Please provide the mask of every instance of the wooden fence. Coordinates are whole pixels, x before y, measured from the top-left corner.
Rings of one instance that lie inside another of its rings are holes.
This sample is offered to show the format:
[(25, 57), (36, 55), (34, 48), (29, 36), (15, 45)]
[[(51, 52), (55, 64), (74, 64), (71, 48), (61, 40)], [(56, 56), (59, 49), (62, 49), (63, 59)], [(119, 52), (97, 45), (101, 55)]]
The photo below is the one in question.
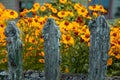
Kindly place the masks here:
[[(107, 67), (108, 53), (108, 51), (110, 47), (110, 30), (108, 25), (104, 17), (105, 16), (100, 16), (95, 20), (91, 20), (89, 26), (90, 34), (91, 32), (90, 39), (90, 44), (89, 61), (88, 78), (88, 80), (105, 80)], [(45, 80), (59, 80), (60, 76), (59, 74), (60, 72), (60, 57), (59, 48), (60, 44), (59, 42), (60, 36), (61, 34), (58, 26), (56, 26), (54, 19), (50, 18), (48, 18), (46, 23), (43, 29), (43, 37), (45, 42), (44, 43), (45, 61)], [(15, 25), (15, 23), (13, 22), (9, 22), (9, 23), (6, 29), (5, 28), (5, 33), (7, 42), (8, 58), (9, 62), (8, 60), (9, 74), (10, 72), (9, 77), (12, 80), (22, 80), (23, 76), (22, 78), (22, 51), (21, 53), (22, 47), (22, 43), (19, 36), (19, 31)]]

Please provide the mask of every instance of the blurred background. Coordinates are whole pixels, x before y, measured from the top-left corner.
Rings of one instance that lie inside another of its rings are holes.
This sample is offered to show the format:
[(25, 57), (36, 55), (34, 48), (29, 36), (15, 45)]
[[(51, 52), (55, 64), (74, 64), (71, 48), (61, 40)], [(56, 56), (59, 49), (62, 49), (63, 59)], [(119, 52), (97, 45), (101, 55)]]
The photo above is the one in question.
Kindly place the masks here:
[[(88, 5), (101, 4), (108, 10), (108, 12), (106, 16), (108, 19), (119, 18), (120, 16), (120, 7), (119, 3), (120, 5), (120, 0), (73, 0), (73, 1), (82, 3), (84, 5), (87, 7)], [(17, 11), (18, 12), (22, 11), (24, 8), (30, 9), (31, 7), (32, 9), (32, 5), (36, 2), (41, 3), (39, 4), (44, 4), (44, 2), (49, 2), (53, 0), (0, 0), (0, 4), (2, 7), (2, 3), (7, 9), (12, 9)], [(92, 2), (89, 2), (90, 1)]]

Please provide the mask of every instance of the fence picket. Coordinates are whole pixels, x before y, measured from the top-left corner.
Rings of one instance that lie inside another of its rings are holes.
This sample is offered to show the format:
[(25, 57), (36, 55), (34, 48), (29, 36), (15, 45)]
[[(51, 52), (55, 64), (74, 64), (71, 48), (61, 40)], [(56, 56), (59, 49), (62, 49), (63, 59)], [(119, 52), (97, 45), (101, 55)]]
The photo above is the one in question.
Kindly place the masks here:
[(5, 29), (6, 42), (7, 46), (8, 56), (8, 63), (9, 77), (10, 80), (23, 80), (22, 71), (22, 64), (23, 66), (22, 59), (22, 41), (20, 39), (20, 32), (18, 28), (16, 27), (16, 23), (14, 21), (10, 21), (8, 24), (8, 25)]
[(105, 16), (100, 16), (95, 20), (91, 20), (90, 23), (89, 27), (91, 35), (90, 33), (90, 46), (89, 61), (89, 68), (88, 72), (89, 72), (88, 76), (88, 80), (105, 80), (107, 68), (108, 53), (110, 46), (110, 29), (104, 17)]
[(60, 34), (59, 27), (55, 25), (55, 23), (54, 19), (50, 18), (48, 18), (46, 23), (43, 29), (43, 35), (44, 41), (44, 45), (45, 59), (45, 76), (46, 80), (59, 80), (59, 73), (60, 69), (59, 71), (60, 61), (59, 46), (60, 46), (59, 42)]

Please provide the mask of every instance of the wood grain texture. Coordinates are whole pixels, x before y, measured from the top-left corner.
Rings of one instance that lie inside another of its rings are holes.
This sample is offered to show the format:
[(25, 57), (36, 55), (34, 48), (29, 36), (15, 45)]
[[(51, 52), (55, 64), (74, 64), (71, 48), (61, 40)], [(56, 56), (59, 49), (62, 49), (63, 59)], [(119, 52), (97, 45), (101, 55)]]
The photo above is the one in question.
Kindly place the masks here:
[(60, 34), (59, 28), (60, 27), (56, 26), (54, 19), (50, 18), (48, 18), (46, 23), (43, 29), (44, 46), (45, 58), (45, 77), (46, 79), (44, 80), (59, 80), (59, 75), (60, 71), (59, 67), (60, 69), (59, 65), (60, 67), (60, 61), (59, 46), (60, 46), (59, 42)]
[(107, 62), (109, 55), (108, 57), (108, 53), (110, 46), (110, 29), (104, 17), (105, 16), (100, 16), (95, 20), (90, 21), (89, 27), (90, 31), (90, 46), (89, 61), (89, 68), (88, 73), (89, 71), (88, 80), (105, 80), (107, 68)]
[(22, 64), (23, 66), (22, 57), (22, 41), (20, 39), (20, 32), (16, 25), (17, 24), (13, 21), (10, 21), (7, 26), (4, 33), (5, 33), (6, 39), (7, 48), (8, 54), (8, 63), (9, 77), (10, 80), (23, 80), (22, 77), (23, 79), (22, 70)]

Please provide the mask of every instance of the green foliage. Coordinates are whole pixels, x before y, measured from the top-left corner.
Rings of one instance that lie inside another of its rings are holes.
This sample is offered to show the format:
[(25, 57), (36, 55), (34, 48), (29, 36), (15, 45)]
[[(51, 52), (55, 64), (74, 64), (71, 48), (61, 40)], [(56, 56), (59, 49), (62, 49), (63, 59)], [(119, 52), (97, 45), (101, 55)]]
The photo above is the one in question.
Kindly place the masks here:
[[(72, 46), (67, 45), (68, 46), (66, 49), (66, 45), (63, 45), (61, 45), (61, 49), (62, 59), (62, 64), (61, 65), (63, 73), (67, 67), (68, 71), (69, 69), (69, 73), (87, 73), (88, 71), (88, 62), (89, 48), (86, 43), (81, 41), (80, 37), (76, 37), (75, 40), (75, 44), (76, 45)], [(65, 49), (62, 49), (63, 48)], [(65, 51), (62, 51), (63, 50)]]
[(120, 60), (119, 60), (115, 58), (113, 58), (113, 62), (114, 61), (112, 65), (110, 66), (108, 66), (107, 71), (108, 76), (120, 76)]
[(7, 59), (7, 54), (6, 49), (3, 45), (2, 47), (1, 45), (0, 50), (1, 48), (0, 53), (0, 70), (7, 70), (8, 69), (7, 64), (8, 66)]

